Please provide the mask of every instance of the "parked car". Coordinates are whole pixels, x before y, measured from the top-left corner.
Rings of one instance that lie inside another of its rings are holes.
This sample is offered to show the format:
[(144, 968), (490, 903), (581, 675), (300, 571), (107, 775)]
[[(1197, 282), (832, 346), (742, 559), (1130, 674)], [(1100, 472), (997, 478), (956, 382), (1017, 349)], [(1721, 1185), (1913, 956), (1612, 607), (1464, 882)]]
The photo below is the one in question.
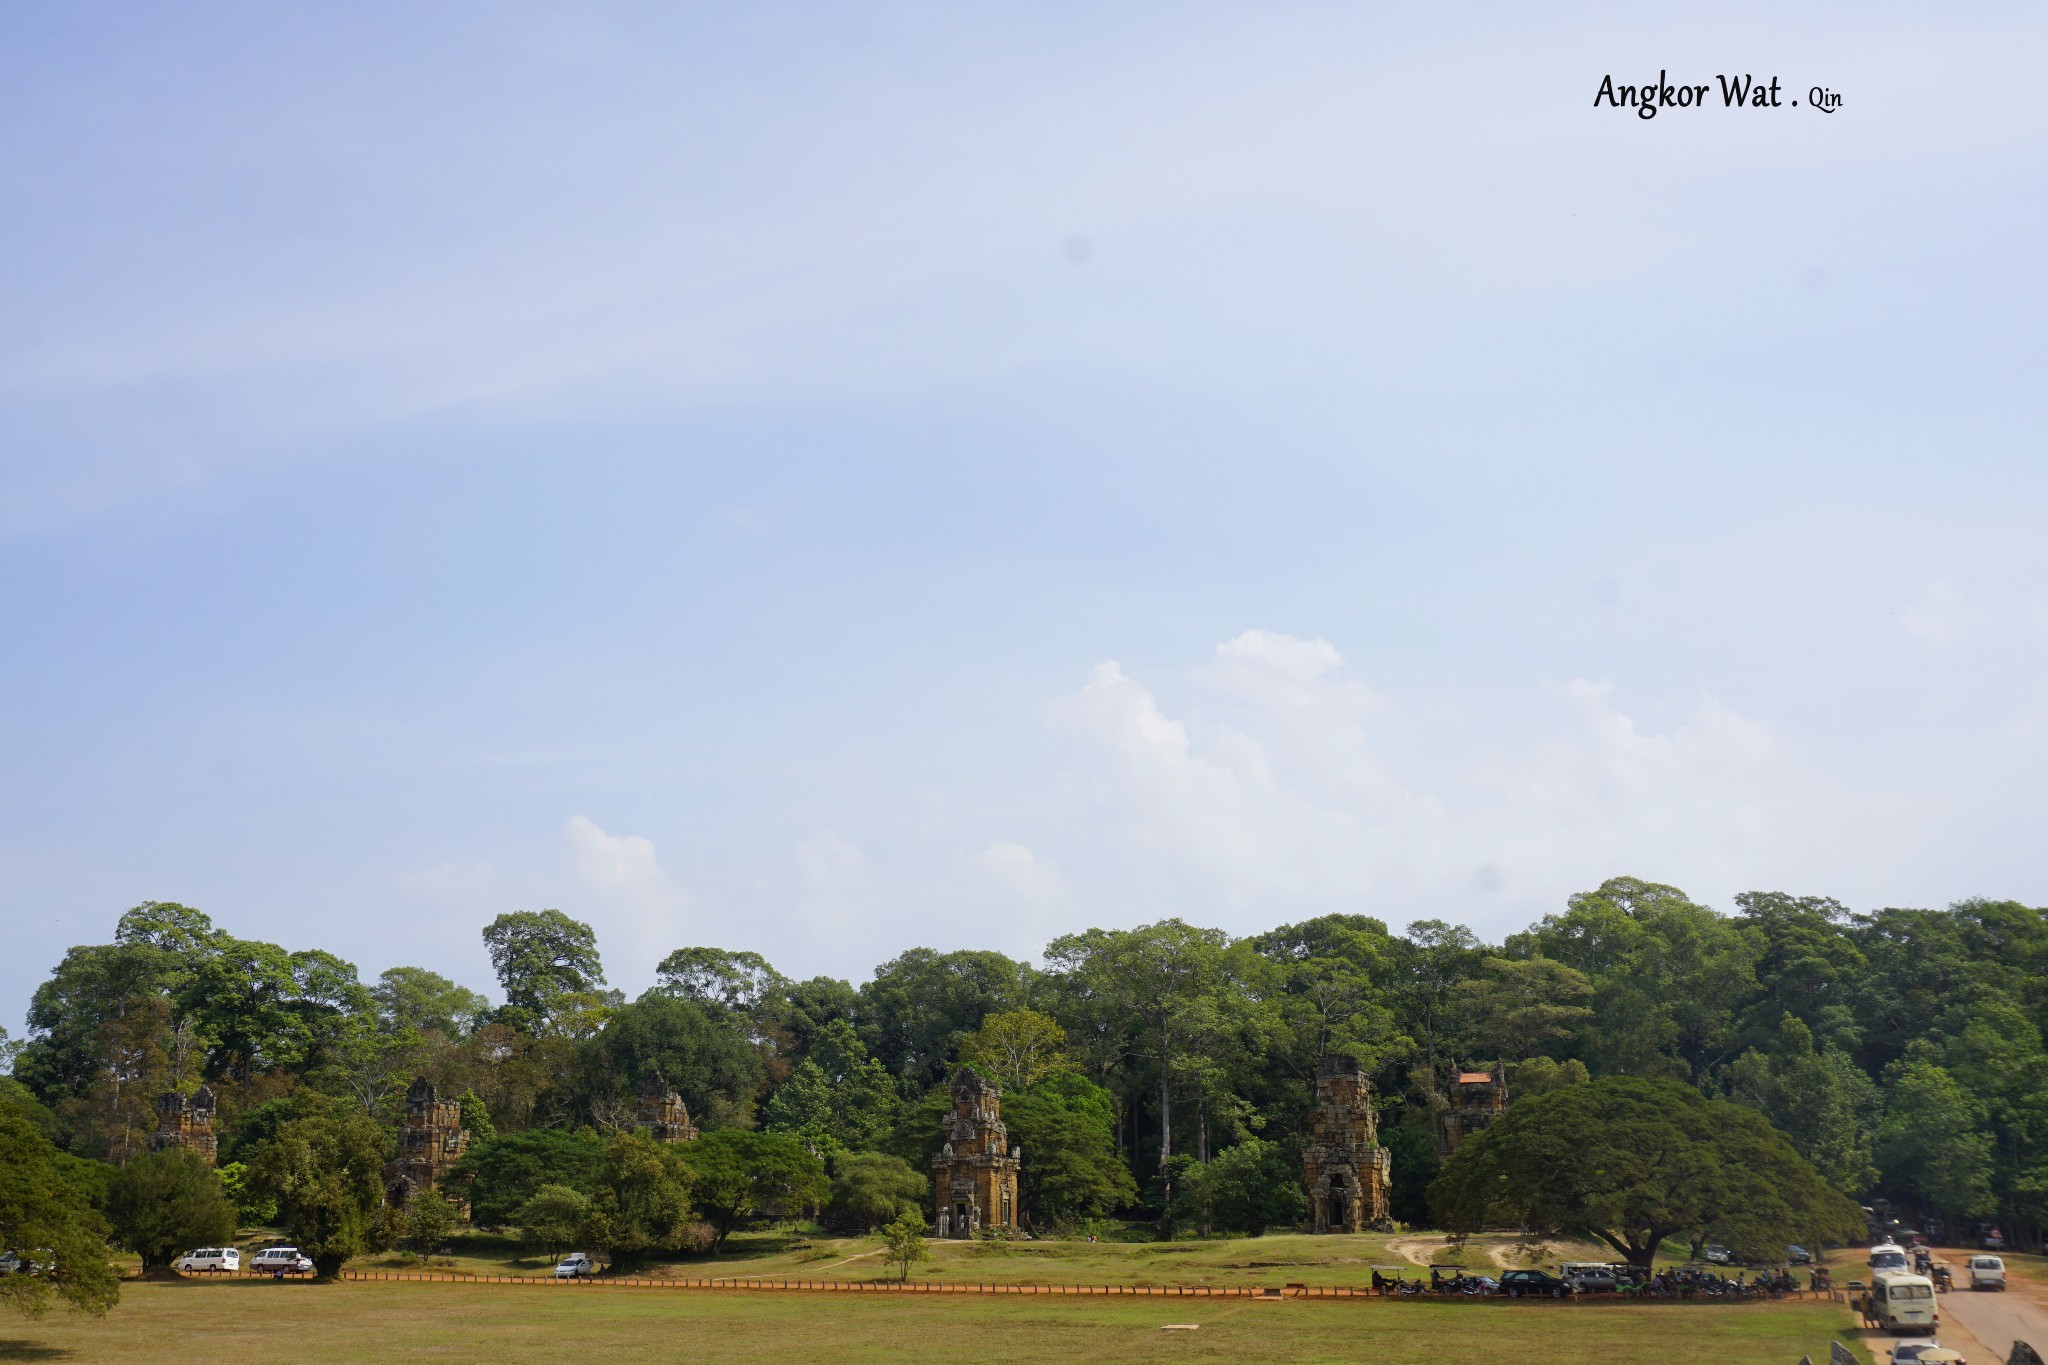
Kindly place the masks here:
[(1932, 1342), (1919, 1342), (1898, 1345), (1892, 1349), (1891, 1358), (1893, 1365), (1967, 1365), (1961, 1354)]
[(588, 1277), (596, 1274), (598, 1269), (596, 1262), (585, 1252), (574, 1252), (563, 1258), (554, 1269), (554, 1277), (570, 1279)]
[(240, 1271), (240, 1254), (238, 1249), (233, 1247), (216, 1248), (203, 1248), (188, 1252), (178, 1259), (175, 1268), (182, 1273), (204, 1272), (215, 1273)]
[(8, 1250), (0, 1253), (0, 1274), (47, 1274), (54, 1269), (54, 1253), (45, 1250), (24, 1255), (18, 1251)]
[(1577, 1292), (1613, 1292), (1619, 1283), (1616, 1267), (1606, 1263), (1575, 1263), (1567, 1262), (1560, 1266), (1559, 1276)]
[(1539, 1270), (1508, 1270), (1499, 1277), (1499, 1288), (1501, 1293), (1512, 1298), (1536, 1296), (1563, 1297), (1568, 1288), (1563, 1280)]
[(1790, 1245), (1785, 1248), (1785, 1256), (1788, 1263), (1798, 1265), (1812, 1264), (1814, 1258), (1812, 1253), (1804, 1247), (1797, 1245)]
[(266, 1248), (257, 1252), (250, 1262), (251, 1269), (259, 1273), (307, 1273), (312, 1271), (313, 1265), (310, 1259), (300, 1254), (296, 1247), (285, 1246)]
[(1968, 1263), (1971, 1290), (1994, 1290), (2003, 1291), (2006, 1287), (2006, 1271), (2001, 1256), (1986, 1254), (1972, 1255)]
[(1730, 1264), (1733, 1259), (1732, 1253), (1726, 1247), (1719, 1244), (1709, 1244), (1702, 1250), (1702, 1257), (1706, 1262), (1714, 1264)]

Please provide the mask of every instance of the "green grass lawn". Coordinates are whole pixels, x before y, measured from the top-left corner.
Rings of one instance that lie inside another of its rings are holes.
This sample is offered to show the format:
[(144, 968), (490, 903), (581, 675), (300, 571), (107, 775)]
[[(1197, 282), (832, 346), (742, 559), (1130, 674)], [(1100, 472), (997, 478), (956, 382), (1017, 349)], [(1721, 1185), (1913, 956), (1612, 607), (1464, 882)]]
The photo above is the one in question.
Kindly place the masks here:
[[(260, 1281), (129, 1284), (117, 1309), (101, 1320), (56, 1313), (40, 1321), (0, 1320), (0, 1359), (164, 1365), (204, 1362), (430, 1362), (434, 1365), (646, 1364), (685, 1361), (816, 1361), (1034, 1362), (1222, 1360), (1256, 1362), (1374, 1361), (1394, 1365), (1497, 1361), (1517, 1365), (1793, 1365), (1805, 1353), (1824, 1360), (1830, 1337), (1850, 1341), (1848, 1314), (1824, 1304), (1689, 1305), (1385, 1302), (1097, 1300), (873, 1296), (439, 1284), (278, 1284)], [(1196, 1331), (1162, 1331), (1167, 1324), (1197, 1324)]]
[[(1256, 1286), (1301, 1282), (1322, 1286), (1365, 1285), (1374, 1266), (1403, 1266), (1413, 1276), (1431, 1262), (1447, 1263), (1454, 1257), (1440, 1236), (1322, 1236), (1276, 1234), (1257, 1238), (1218, 1238), (1168, 1242), (1002, 1241), (930, 1241), (933, 1259), (912, 1271), (917, 1279), (997, 1283)], [(863, 1280), (885, 1277), (879, 1238), (843, 1238), (764, 1232), (734, 1236), (721, 1256), (684, 1259), (643, 1268), (637, 1273), (691, 1277)], [(551, 1262), (521, 1255), (514, 1242), (474, 1234), (458, 1240), (451, 1255), (433, 1258), (432, 1267), (481, 1274), (546, 1274)], [(1473, 1238), (1462, 1255), (1463, 1264), (1497, 1274), (1496, 1248), (1520, 1264), (1512, 1237)], [(1538, 1261), (1552, 1266), (1560, 1259), (1608, 1259), (1593, 1248), (1552, 1245)], [(403, 1256), (367, 1256), (352, 1263), (358, 1269), (403, 1269), (417, 1263)]]

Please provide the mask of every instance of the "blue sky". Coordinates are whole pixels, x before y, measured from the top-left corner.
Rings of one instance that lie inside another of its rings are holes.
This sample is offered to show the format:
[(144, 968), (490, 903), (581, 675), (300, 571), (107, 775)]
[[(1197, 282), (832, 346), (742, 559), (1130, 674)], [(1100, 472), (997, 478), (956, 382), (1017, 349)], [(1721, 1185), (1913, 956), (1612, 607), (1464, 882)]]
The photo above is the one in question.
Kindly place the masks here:
[[(1179, 915), (1246, 933), (1329, 910), (1455, 918), (1497, 937), (1616, 873), (1669, 880), (1720, 906), (1746, 888), (1835, 895), (1858, 909), (1992, 894), (2048, 904), (2038, 776), (2048, 752), (2048, 605), (2042, 527), (2044, 97), (2032, 71), (2048, 22), (2032, 7), (1725, 7), (1692, 19), (1640, 8), (1127, 6), (12, 7), (0, 25), (0, 924), (0, 1017), (11, 1029), (48, 966), (146, 897), (198, 904), (232, 932), (490, 983), (477, 931), (499, 911), (553, 905), (597, 924), (613, 983), (637, 990), (669, 948), (711, 942), (851, 979), (913, 944), (1033, 953), (1058, 932)], [(1590, 107), (1602, 75), (1636, 81), (1777, 73), (1800, 108), (1631, 115)], [(1842, 92), (1834, 116), (1804, 107), (1814, 83)]]

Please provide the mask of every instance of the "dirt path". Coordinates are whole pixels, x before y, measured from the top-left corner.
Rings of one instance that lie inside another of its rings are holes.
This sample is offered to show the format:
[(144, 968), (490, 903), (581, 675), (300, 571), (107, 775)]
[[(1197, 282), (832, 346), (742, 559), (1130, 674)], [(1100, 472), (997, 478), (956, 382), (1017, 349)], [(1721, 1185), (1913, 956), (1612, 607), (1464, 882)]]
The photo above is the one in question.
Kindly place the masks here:
[(828, 1270), (849, 1264), (862, 1259), (882, 1254), (887, 1248), (875, 1248), (820, 1267), (815, 1268), (820, 1271)]

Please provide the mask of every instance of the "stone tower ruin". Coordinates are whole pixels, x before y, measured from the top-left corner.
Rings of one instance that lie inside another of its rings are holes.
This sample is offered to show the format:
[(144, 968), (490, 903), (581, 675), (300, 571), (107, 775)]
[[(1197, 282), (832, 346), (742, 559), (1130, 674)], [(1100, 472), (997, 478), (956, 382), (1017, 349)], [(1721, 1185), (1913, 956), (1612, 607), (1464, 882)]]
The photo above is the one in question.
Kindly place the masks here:
[(971, 1238), (985, 1229), (1015, 1230), (1018, 1210), (1018, 1175), (1021, 1168), (1021, 1148), (1008, 1146), (1006, 1127), (1000, 1119), (1000, 1088), (964, 1065), (956, 1069), (951, 1080), (952, 1111), (945, 1124), (946, 1142), (933, 1163), (937, 1236), (944, 1238)]
[(1485, 1128), (1505, 1111), (1505, 1084), (1501, 1069), (1497, 1066), (1491, 1071), (1459, 1071), (1455, 1073), (1450, 1094), (1450, 1106), (1444, 1117), (1445, 1150), (1454, 1150), (1464, 1138)]
[(638, 1089), (637, 1129), (657, 1142), (666, 1143), (688, 1142), (697, 1138), (698, 1130), (691, 1122), (685, 1103), (679, 1093), (657, 1072), (644, 1077)]
[(203, 1085), (189, 1096), (179, 1092), (165, 1092), (157, 1102), (158, 1128), (146, 1138), (151, 1151), (179, 1148), (197, 1153), (209, 1167), (216, 1164), (218, 1143), (213, 1128), (216, 1106), (214, 1094), (209, 1087)]
[(1378, 1142), (1376, 1117), (1370, 1102), (1370, 1083), (1356, 1059), (1344, 1054), (1327, 1054), (1317, 1064), (1316, 1103), (1309, 1140), (1304, 1149), (1304, 1178), (1309, 1207), (1309, 1230), (1314, 1233), (1358, 1233), (1389, 1224), (1392, 1153)]
[(402, 1207), (412, 1195), (431, 1188), (466, 1151), (471, 1134), (461, 1126), (460, 1103), (442, 1100), (433, 1085), (421, 1077), (407, 1090), (405, 1123), (399, 1134), (399, 1155), (385, 1166), (386, 1195), (391, 1204)]

